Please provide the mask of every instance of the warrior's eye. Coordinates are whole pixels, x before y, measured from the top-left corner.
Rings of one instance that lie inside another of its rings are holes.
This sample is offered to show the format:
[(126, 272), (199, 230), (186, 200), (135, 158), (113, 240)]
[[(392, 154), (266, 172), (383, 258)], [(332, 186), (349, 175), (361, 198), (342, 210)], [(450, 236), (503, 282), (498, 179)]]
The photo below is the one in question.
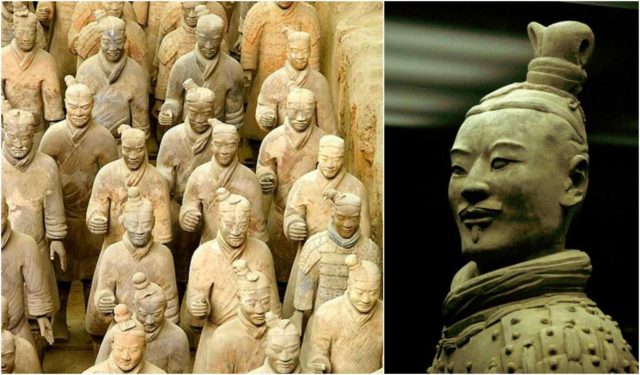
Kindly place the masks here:
[(465, 169), (460, 166), (456, 165), (453, 165), (451, 168), (451, 174), (455, 176), (462, 176), (466, 174), (466, 173)]
[(502, 158), (494, 158), (491, 163), (491, 169), (494, 170), (500, 170), (504, 168), (508, 165), (513, 162), (513, 160)]

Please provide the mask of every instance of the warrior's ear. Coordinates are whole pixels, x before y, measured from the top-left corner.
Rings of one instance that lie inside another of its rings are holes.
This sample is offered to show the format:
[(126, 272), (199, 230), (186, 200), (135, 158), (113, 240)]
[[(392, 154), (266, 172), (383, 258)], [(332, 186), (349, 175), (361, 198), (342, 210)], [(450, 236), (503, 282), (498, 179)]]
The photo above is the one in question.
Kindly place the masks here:
[(565, 189), (564, 194), (561, 199), (560, 204), (565, 207), (573, 207), (583, 202), (586, 195), (589, 175), (588, 170), (589, 165), (588, 162), (588, 158), (584, 155), (576, 155), (571, 158), (569, 174), (566, 178)]
[(529, 39), (532, 45), (534, 52), (534, 57), (540, 57), (542, 52), (542, 45), (544, 34), (546, 27), (536, 22), (530, 22), (527, 28)]

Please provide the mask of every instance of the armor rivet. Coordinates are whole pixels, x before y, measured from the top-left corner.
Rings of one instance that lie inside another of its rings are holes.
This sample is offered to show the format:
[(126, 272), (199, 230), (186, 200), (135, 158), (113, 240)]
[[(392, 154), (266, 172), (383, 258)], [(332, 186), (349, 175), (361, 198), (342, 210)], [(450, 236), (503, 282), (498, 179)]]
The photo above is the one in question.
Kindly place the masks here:
[(586, 312), (592, 315), (595, 315), (595, 310), (591, 308), (586, 308), (586, 310), (585, 308)]
[(492, 341), (496, 341), (499, 334), (499, 332), (498, 331), (494, 331), (491, 336)]
[(510, 355), (513, 351), (513, 346), (511, 345), (507, 345), (504, 350), (504, 351), (506, 355)]
[(604, 332), (604, 327), (603, 326), (599, 326), (598, 329), (599, 330), (597, 331)]
[(547, 318), (542, 318), (540, 321), (540, 323), (545, 324), (549, 324), (549, 319)]
[(624, 359), (622, 363), (623, 365), (623, 369), (624, 367), (625, 371), (629, 371), (630, 369), (630, 365), (629, 361), (625, 360)]
[(558, 366), (558, 364), (557, 359), (553, 358), (549, 360), (549, 362), (551, 370), (556, 370)]
[(552, 329), (547, 329), (546, 331), (546, 335), (549, 336), (553, 336), (554, 333)]
[(613, 338), (610, 334), (606, 336), (605, 339), (607, 342), (612, 343), (613, 343)]
[(467, 372), (470, 372), (472, 368), (472, 362), (470, 361), (468, 362), (467, 362), (465, 367), (466, 367)]
[(586, 327), (582, 328), (582, 331), (587, 334), (590, 334), (591, 333), (591, 329), (589, 327)]
[(550, 345), (548, 351), (549, 355), (556, 355), (557, 353), (557, 349), (555, 345)]
[(515, 366), (513, 362), (509, 362), (507, 365), (507, 372), (510, 373), (514, 373), (516, 369), (515, 370)]
[(566, 322), (571, 325), (572, 325), (572, 326), (576, 324), (576, 323), (575, 319), (571, 319)]
[(581, 307), (587, 307), (587, 303), (585, 301), (581, 301), (580, 304)]
[(596, 353), (596, 349), (595, 345), (591, 343), (591, 344), (588, 345), (588, 350), (590, 354), (594, 355)]
[(526, 341), (525, 341), (523, 345), (525, 348), (529, 348), (529, 347), (533, 346), (533, 342), (532, 340), (528, 340)]
[(521, 335), (520, 332), (516, 331), (517, 332), (513, 332), (512, 337), (513, 340), (517, 340)]
[(574, 306), (570, 306), (566, 309), (570, 312), (576, 312), (576, 307)]
[(513, 325), (515, 325), (519, 323), (520, 321), (520, 319), (514, 317), (514, 318), (511, 319), (510, 323)]
[(597, 367), (598, 366), (600, 365), (600, 358), (597, 356), (593, 356), (592, 359), (592, 364)]

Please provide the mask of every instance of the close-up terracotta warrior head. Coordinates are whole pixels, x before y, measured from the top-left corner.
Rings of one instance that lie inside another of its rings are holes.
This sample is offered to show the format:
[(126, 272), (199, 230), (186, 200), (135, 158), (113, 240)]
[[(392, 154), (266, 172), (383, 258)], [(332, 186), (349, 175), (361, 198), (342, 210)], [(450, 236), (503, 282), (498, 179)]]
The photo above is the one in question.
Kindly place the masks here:
[(293, 88), (286, 97), (286, 113), (289, 122), (294, 129), (299, 132), (304, 132), (312, 123), (313, 117), (316, 107), (316, 98), (312, 91), (302, 88)]
[(297, 70), (304, 70), (308, 65), (311, 47), (310, 35), (303, 31), (297, 31), (287, 27), (283, 29), (283, 32), (287, 38), (287, 61)]
[(219, 236), (221, 236), (225, 243), (234, 248), (239, 248), (244, 245), (247, 239), (247, 233), (250, 219), (251, 205), (249, 201), (243, 196), (231, 193), (224, 188), (217, 189), (217, 201), (219, 213)]
[(34, 142), (34, 133), (35, 119), (31, 113), (23, 110), (13, 109), (8, 112), (3, 114), (3, 142), (2, 146), (3, 154), (19, 160), (23, 159), (29, 155), (33, 150), (35, 153)]
[(207, 14), (197, 19), (196, 32), (197, 43), (196, 48), (203, 57), (209, 60), (213, 59), (218, 55), (222, 41), (224, 29), (224, 22), (219, 16), (212, 14)]
[(21, 7), (20, 9), (16, 9), (13, 14), (14, 38), (19, 49), (26, 52), (33, 50), (36, 46), (37, 32), (37, 18), (35, 14), (31, 12), (25, 7)]
[(338, 136), (330, 135), (325, 135), (320, 140), (318, 155), (318, 168), (326, 179), (331, 179), (337, 176), (343, 168), (344, 162), (344, 140)]

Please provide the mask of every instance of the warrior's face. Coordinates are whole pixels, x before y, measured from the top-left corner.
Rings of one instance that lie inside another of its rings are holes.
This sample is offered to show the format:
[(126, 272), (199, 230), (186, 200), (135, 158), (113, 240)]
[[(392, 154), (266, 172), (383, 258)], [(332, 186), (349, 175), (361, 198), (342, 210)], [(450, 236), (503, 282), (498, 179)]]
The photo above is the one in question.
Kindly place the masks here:
[(293, 3), (293, 1), (277, 1), (276, 4), (282, 9), (288, 9)]
[(145, 342), (146, 338), (142, 336), (137, 336), (120, 333), (114, 335), (112, 346), (111, 358), (116, 364), (119, 369), (125, 372), (129, 372), (137, 366), (142, 361), (145, 348)]
[(122, 1), (113, 1), (109, 2), (103, 2), (102, 4), (103, 8), (108, 16), (116, 17), (117, 18), (121, 18), (123, 11), (124, 6), (124, 2)]
[(291, 125), (296, 131), (301, 132), (305, 131), (308, 128), (312, 121), (313, 115), (315, 111), (315, 103), (306, 101), (294, 96), (293, 98), (288, 98), (286, 105), (286, 112)]
[(300, 351), (300, 337), (289, 335), (272, 335), (274, 336), (269, 336), (266, 351), (267, 360), (270, 366), (276, 373), (283, 374), (292, 373), (296, 368), (298, 364)]
[(201, 134), (211, 127), (207, 120), (214, 117), (214, 106), (212, 103), (202, 102), (190, 102), (187, 104), (188, 116), (188, 121), (189, 125), (194, 132)]
[(132, 170), (136, 170), (140, 168), (145, 161), (146, 154), (146, 150), (145, 139), (141, 137), (122, 137), (122, 156), (128, 169)]
[(220, 232), (226, 243), (235, 248), (239, 248), (245, 243), (247, 236), (249, 221), (249, 213), (242, 210), (234, 210), (236, 211), (221, 212), (219, 216), (220, 220), (219, 226)]
[(13, 373), (15, 368), (15, 342), (13, 337), (9, 331), (3, 331), (2, 336), (2, 348), (1, 373)]
[(339, 235), (343, 238), (351, 238), (357, 230), (359, 226), (360, 220), (360, 209), (352, 206), (347, 206), (343, 207), (335, 207), (333, 215), (333, 225)]
[(380, 287), (380, 281), (362, 281), (354, 280), (349, 282), (346, 292), (349, 300), (356, 310), (364, 314), (371, 312), (376, 305), (379, 297)]
[(4, 138), (3, 147), (6, 147), (10, 155), (17, 159), (21, 159), (28, 155), (33, 146), (34, 140), (34, 130), (32, 125), (23, 123), (11, 124), (6, 123), (4, 126)]
[(153, 333), (160, 327), (164, 319), (164, 314), (166, 307), (164, 296), (151, 295), (146, 297), (141, 300), (134, 301), (136, 318), (143, 325), (145, 333)]
[(36, 45), (37, 27), (36, 23), (32, 23), (25, 21), (14, 24), (14, 37), (20, 50), (28, 52), (32, 50)]
[(220, 165), (225, 166), (230, 165), (238, 151), (239, 145), (239, 137), (237, 134), (225, 133), (214, 134), (211, 142), (212, 152), (216, 160)]
[(307, 67), (310, 54), (310, 48), (308, 40), (299, 39), (289, 42), (287, 46), (287, 58), (293, 67), (298, 70), (302, 70)]
[(208, 59), (212, 59), (218, 54), (222, 40), (222, 35), (223, 31), (222, 27), (213, 27), (206, 24), (201, 26), (199, 25), (196, 30), (197, 45), (200, 52), (204, 57)]
[(67, 112), (67, 120), (75, 127), (83, 127), (90, 121), (93, 104), (93, 99), (91, 93), (76, 92), (70, 93), (68, 89), (68, 93), (64, 101)]
[(125, 212), (124, 217), (124, 227), (133, 245), (137, 247), (143, 247), (148, 244), (151, 239), (153, 227), (154, 227), (154, 219), (153, 212), (144, 210), (139, 210), (137, 211), (133, 211)]
[(126, 40), (126, 33), (122, 31), (114, 29), (102, 32), (100, 39), (101, 45), (101, 50), (107, 60), (111, 62), (118, 62), (124, 55), (124, 47)]
[(343, 150), (335, 148), (326, 147), (319, 150), (318, 159), (318, 165), (321, 172), (325, 178), (330, 179), (334, 178), (340, 171), (342, 169), (344, 160), (343, 154)]
[(573, 131), (566, 121), (556, 116), (527, 109), (504, 109), (471, 116), (461, 126), (451, 151), (452, 170), (448, 192), (450, 204), (461, 236), (462, 251), (481, 266), (489, 268), (512, 264), (544, 254), (562, 250), (570, 219), (567, 210), (581, 202), (586, 192), (588, 162), (578, 157), (569, 144)]
[(270, 309), (270, 288), (262, 288), (254, 291), (242, 291), (238, 292), (238, 296), (240, 303), (240, 311), (253, 325), (258, 326), (264, 325), (266, 321), (265, 316)]
[(192, 28), (196, 26), (198, 18), (197, 17), (197, 13), (195, 10), (196, 6), (202, 4), (202, 2), (182, 2), (183, 19), (186, 25)]

